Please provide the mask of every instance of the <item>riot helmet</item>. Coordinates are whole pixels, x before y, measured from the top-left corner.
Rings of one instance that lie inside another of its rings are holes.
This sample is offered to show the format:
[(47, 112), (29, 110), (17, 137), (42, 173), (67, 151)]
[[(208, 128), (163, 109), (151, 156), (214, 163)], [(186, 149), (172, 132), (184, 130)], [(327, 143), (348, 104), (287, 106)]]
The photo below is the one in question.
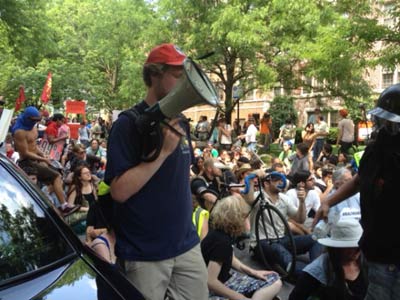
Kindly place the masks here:
[(391, 135), (395, 135), (400, 132), (400, 84), (396, 84), (389, 87), (382, 92), (378, 100), (376, 107), (370, 111), (368, 113), (374, 116), (375, 127), (378, 131), (383, 128)]

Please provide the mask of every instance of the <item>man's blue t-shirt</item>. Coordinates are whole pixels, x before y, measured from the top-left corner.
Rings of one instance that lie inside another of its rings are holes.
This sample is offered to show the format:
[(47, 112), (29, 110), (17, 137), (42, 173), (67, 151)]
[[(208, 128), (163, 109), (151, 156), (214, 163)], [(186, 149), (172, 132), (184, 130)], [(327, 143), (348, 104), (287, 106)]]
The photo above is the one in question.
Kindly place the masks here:
[[(120, 258), (128, 260), (145, 261), (156, 261), (175, 257), (189, 250), (200, 242), (192, 221), (192, 205), (189, 179), (192, 156), (189, 138), (182, 138), (182, 141), (175, 150), (164, 162), (159, 169), (148, 182), (144, 185), (142, 189), (123, 203), (115, 203), (114, 224), (117, 238), (116, 247), (116, 255)], [(107, 162), (105, 180), (109, 185), (114, 178), (121, 175), (129, 169), (139, 164), (142, 150), (141, 138), (132, 120), (127, 115), (121, 115), (114, 124), (108, 141)], [(137, 105), (139, 112), (143, 112), (148, 106), (144, 101)], [(184, 126), (189, 137), (188, 127)]]

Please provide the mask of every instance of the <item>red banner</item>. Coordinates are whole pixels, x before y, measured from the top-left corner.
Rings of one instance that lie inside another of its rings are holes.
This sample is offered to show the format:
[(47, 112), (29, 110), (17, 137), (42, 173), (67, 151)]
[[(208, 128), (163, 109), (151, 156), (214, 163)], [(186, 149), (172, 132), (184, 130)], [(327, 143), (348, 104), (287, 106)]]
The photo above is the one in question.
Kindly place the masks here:
[(79, 138), (79, 131), (78, 131), (80, 127), (80, 123), (67, 123), (68, 127), (69, 125), (70, 131), (70, 138), (76, 140)]
[(24, 102), (26, 98), (25, 99), (24, 87), (22, 86), (20, 86), (19, 91), (19, 95), (17, 99), (16, 100), (15, 111), (19, 111), (23, 102)]
[(84, 116), (85, 112), (85, 102), (83, 101), (68, 100), (67, 102), (66, 100), (66, 109), (65, 111), (68, 115), (68, 113), (83, 114)]
[(43, 102), (43, 103), (47, 104), (51, 97), (52, 83), (52, 75), (49, 71), (43, 90), (43, 91), (41, 95), (41, 99)]

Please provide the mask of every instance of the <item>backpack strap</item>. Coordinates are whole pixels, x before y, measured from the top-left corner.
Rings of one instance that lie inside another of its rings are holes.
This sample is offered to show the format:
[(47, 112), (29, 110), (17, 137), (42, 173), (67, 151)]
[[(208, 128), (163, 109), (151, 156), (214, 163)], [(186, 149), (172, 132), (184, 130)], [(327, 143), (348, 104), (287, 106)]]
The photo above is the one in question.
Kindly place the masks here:
[[(158, 126), (155, 131), (151, 132), (146, 138), (141, 138), (141, 134), (139, 132), (139, 139), (138, 144), (141, 145), (141, 160), (145, 162), (149, 162), (155, 160), (158, 156), (161, 150), (162, 142), (162, 133), (161, 128), (162, 127)], [(137, 127), (137, 121), (145, 111), (145, 107), (144, 100), (130, 108), (121, 112), (118, 116), (125, 115), (130, 121), (132, 127)], [(150, 156), (149, 155), (155, 149), (159, 149), (155, 153)]]

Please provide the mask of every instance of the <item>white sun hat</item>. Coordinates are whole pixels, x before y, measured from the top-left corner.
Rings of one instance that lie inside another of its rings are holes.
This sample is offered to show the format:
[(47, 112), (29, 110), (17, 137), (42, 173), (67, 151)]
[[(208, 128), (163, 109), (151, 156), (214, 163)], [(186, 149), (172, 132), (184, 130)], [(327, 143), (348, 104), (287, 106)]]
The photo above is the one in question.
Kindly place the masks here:
[(318, 239), (319, 243), (325, 246), (336, 248), (353, 248), (358, 247), (358, 242), (361, 237), (363, 231), (361, 226), (359, 222), (354, 219), (347, 219), (343, 220), (339, 220), (336, 224), (332, 225), (331, 231), (330, 233), (330, 237), (326, 238)]

